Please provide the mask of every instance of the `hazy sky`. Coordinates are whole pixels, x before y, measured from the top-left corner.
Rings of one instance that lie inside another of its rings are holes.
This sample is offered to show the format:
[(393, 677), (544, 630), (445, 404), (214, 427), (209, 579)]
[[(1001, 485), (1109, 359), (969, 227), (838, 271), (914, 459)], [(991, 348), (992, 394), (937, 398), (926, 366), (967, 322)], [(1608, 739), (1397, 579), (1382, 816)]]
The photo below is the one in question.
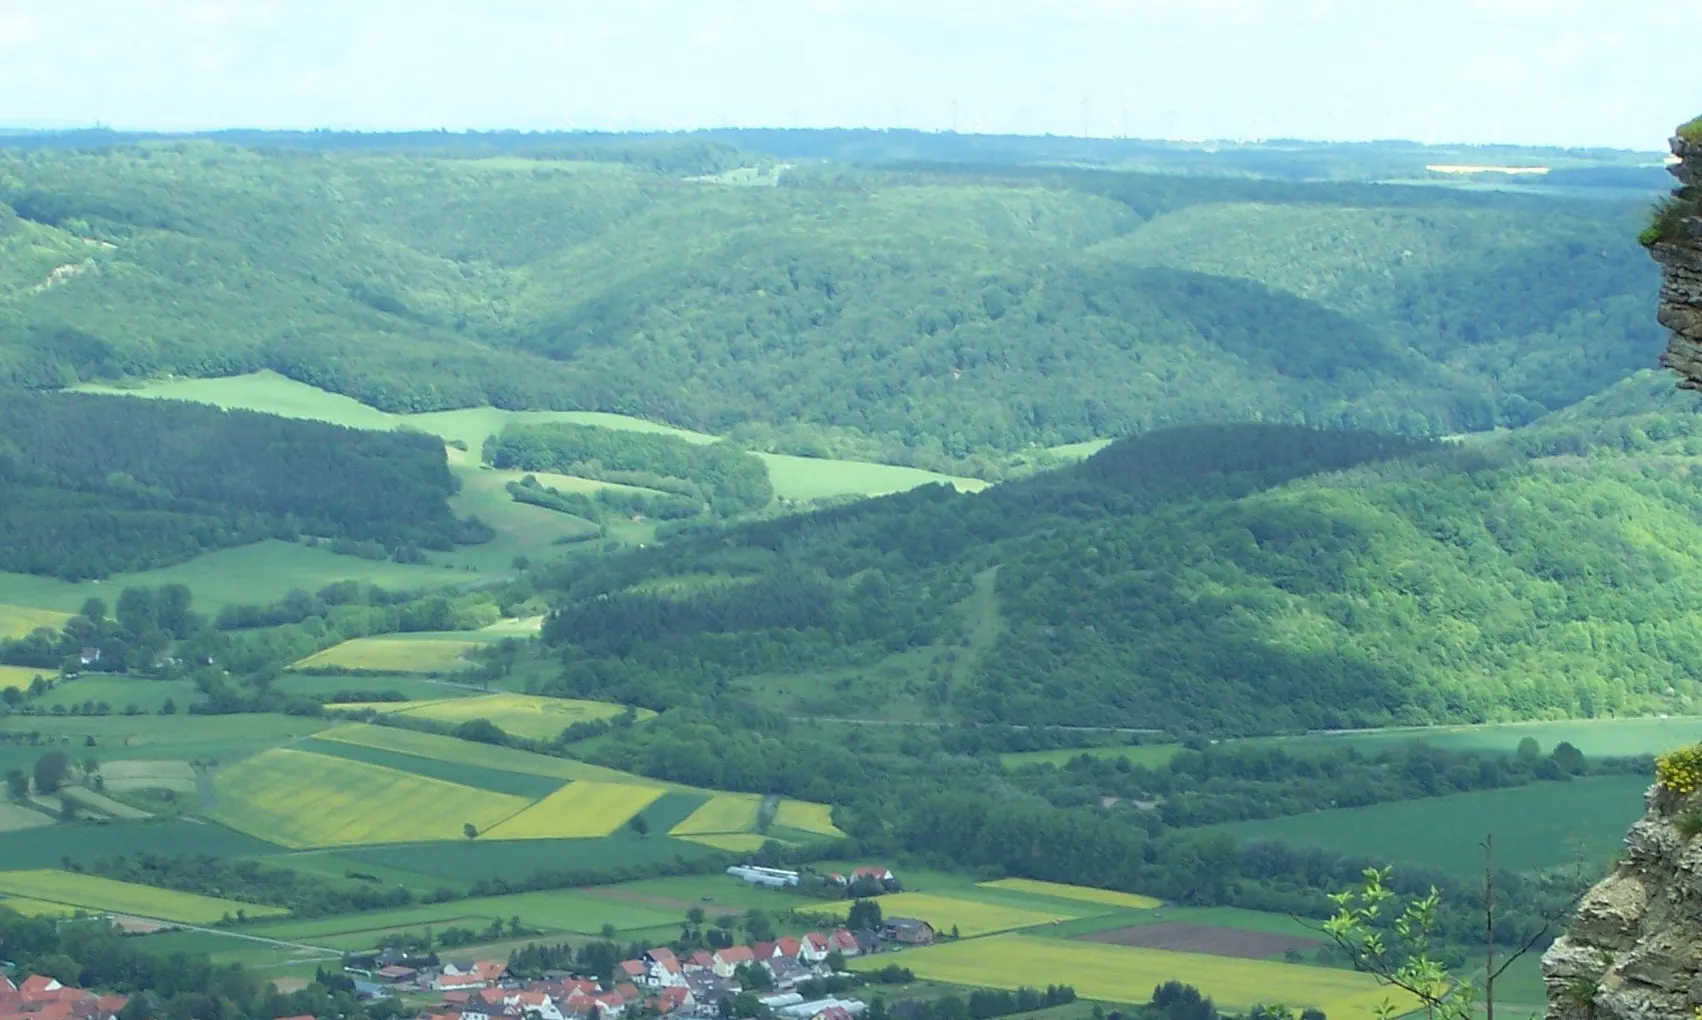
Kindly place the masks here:
[(1682, 59), (1702, 17), (1700, 0), (736, 0), (0, 0), (0, 127), (108, 125), (123, 128), (677, 128), (731, 125), (951, 128), (968, 131), (1220, 138), (1294, 137), (1602, 145), (1661, 149), (1673, 125), (1702, 111), (1702, 67)]

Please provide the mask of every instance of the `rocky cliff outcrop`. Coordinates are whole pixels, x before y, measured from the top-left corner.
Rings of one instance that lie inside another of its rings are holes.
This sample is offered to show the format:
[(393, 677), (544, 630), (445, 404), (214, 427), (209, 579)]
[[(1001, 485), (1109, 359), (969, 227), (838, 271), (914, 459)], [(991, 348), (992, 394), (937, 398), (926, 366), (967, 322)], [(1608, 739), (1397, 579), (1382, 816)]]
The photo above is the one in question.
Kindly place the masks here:
[(1672, 153), (1679, 159), (1669, 169), (1679, 182), (1671, 198), (1663, 201), (1643, 239), (1662, 268), (1663, 282), (1657, 313), (1658, 321), (1672, 330), (1667, 349), (1660, 363), (1680, 375), (1680, 388), (1702, 389), (1702, 216), (1702, 126), (1695, 121), (1681, 127), (1671, 141)]
[(1624, 855), (1612, 874), (1587, 894), (1568, 933), (1554, 943), (1541, 960), (1547, 990), (1549, 1020), (1693, 1020), (1702, 1001), (1702, 839), (1689, 835), (1702, 807), (1702, 793), (1684, 797), (1657, 785), (1648, 791), (1646, 814), (1627, 833)]

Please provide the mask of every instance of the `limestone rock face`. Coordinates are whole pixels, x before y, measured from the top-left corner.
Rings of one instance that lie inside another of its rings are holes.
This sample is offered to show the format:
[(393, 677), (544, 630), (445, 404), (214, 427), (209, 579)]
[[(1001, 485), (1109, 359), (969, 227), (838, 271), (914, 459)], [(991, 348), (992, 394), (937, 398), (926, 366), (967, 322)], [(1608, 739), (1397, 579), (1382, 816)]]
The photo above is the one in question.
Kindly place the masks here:
[[(1678, 374), (1680, 388), (1702, 389), (1702, 219), (1687, 217), (1671, 235), (1650, 245), (1651, 254), (1662, 267), (1663, 281), (1657, 314), (1658, 321), (1672, 331), (1661, 364)], [(1670, 148), (1679, 161), (1668, 168), (1680, 183), (1674, 194), (1681, 200), (1702, 196), (1702, 145), (1674, 136)]]
[(1646, 815), (1627, 832), (1625, 854), (1612, 874), (1586, 894), (1570, 931), (1554, 943), (1541, 960), (1548, 1001), (1547, 1020), (1696, 1020), (1702, 1001), (1702, 836), (1687, 837), (1677, 824), (1679, 817), (1702, 809), (1702, 792), (1683, 799), (1655, 785), (1646, 796)]

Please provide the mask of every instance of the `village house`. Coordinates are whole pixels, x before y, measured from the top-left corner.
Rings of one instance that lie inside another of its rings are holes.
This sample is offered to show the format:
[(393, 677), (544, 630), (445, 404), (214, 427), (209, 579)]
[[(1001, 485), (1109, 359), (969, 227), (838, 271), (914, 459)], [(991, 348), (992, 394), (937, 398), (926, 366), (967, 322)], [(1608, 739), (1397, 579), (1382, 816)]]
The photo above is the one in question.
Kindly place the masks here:
[(714, 955), (714, 963), (713, 972), (720, 978), (731, 978), (738, 966), (754, 962), (756, 958), (753, 949), (745, 946), (735, 946), (719, 950)]
[(649, 950), (645, 953), (642, 961), (644, 965), (644, 981), (650, 988), (683, 988), (686, 984), (682, 966), (672, 951), (664, 947), (657, 947)]
[(802, 962), (813, 965), (825, 961), (832, 949), (830, 937), (812, 932), (805, 935), (801, 940), (802, 945), (797, 958)]
[(842, 956), (848, 958), (858, 955), (862, 950), (858, 940), (853, 933), (846, 929), (836, 929), (829, 937), (831, 950), (839, 952)]
[(928, 922), (911, 918), (894, 917), (886, 919), (882, 935), (887, 939), (907, 945), (932, 945), (935, 935), (934, 930)]
[(64, 984), (48, 976), (30, 975), (20, 984), (15, 984), (7, 977), (0, 975), (0, 1020), (112, 1020), (129, 1000), (123, 995), (101, 995)]

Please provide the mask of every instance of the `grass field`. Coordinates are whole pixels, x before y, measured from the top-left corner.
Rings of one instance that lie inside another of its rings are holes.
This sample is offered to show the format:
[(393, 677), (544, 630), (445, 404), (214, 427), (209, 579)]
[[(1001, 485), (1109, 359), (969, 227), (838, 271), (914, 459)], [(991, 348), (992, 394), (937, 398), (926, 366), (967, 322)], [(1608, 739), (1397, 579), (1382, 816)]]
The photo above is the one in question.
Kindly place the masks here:
[[(458, 724), (482, 718), (515, 735), (538, 740), (554, 739), (565, 728), (577, 722), (612, 718), (625, 710), (622, 706), (609, 703), (502, 693), (436, 701), (401, 703), (372, 703), (349, 708), (369, 708), (382, 713), (402, 713), (450, 724)], [(655, 714), (647, 710), (638, 710), (639, 719), (651, 718)]]
[(361, 762), (456, 784), (522, 797), (529, 802), (549, 796), (564, 784), (561, 779), (491, 768), (487, 766), (457, 762), (453, 763), (344, 742), (312, 738), (292, 745), (293, 749)]
[(1590, 757), (1655, 753), (1702, 740), (1702, 716), (1674, 717), (1582, 720), (1394, 729), (1278, 738), (1261, 738), (1252, 742), (1275, 745), (1293, 751), (1315, 748), (1344, 748), (1350, 746), (1369, 752), (1419, 740), (1443, 749), (1513, 752), (1526, 736), (1536, 740), (1545, 753), (1562, 741), (1569, 741)]
[(0, 718), (0, 731), (16, 733), (39, 733), (46, 739), (57, 741), (76, 759), (86, 755), (131, 759), (172, 759), (192, 761), (230, 761), (326, 728), (323, 719), (277, 714), (244, 714), (219, 717), (215, 726), (206, 717), (186, 715), (158, 716), (13, 716)]
[(743, 833), (751, 831), (755, 826), (763, 797), (755, 794), (717, 794), (669, 831), (672, 836), (692, 836), (710, 834)]
[(253, 917), (276, 916), (288, 913), (282, 908), (251, 904), (127, 883), (78, 873), (48, 870), (0, 871), (0, 893), (92, 911), (118, 913), (198, 924), (213, 923), (240, 910)]
[(291, 670), (309, 671), (326, 668), (350, 669), (423, 674), (447, 673), (470, 669), (477, 665), (464, 654), (482, 645), (478, 642), (459, 640), (417, 640), (410, 637), (366, 637), (351, 640), (320, 651), (293, 664)]
[(1150, 909), (1162, 906), (1162, 901), (1149, 897), (1122, 892), (1027, 879), (1009, 878), (990, 882), (981, 883), (981, 887), (1028, 893), (1128, 909)]
[(436, 588), (468, 582), (469, 572), (430, 565), (408, 565), (337, 555), (327, 550), (279, 540), (269, 540), (250, 545), (208, 553), (184, 563), (149, 571), (112, 576), (104, 582), (71, 583), (34, 575), (0, 573), (0, 602), (75, 613), (89, 597), (109, 598), (122, 587), (183, 583), (193, 591), (196, 611), (208, 614), (232, 603), (257, 604), (276, 602), (294, 589), (316, 591), (338, 580), (359, 579), (397, 590)]
[(196, 771), (187, 762), (176, 760), (118, 760), (101, 763), (99, 773), (108, 790), (118, 792), (141, 789), (162, 789), (180, 792), (194, 792), (198, 787)]
[[(533, 840), (483, 840), (359, 848), (341, 851), (341, 857), (379, 875), (385, 869), (419, 878), (403, 883), (423, 893), (444, 885), (464, 889), (475, 879), (524, 877), (538, 871), (606, 870), (635, 865), (707, 857), (718, 851), (653, 833), (643, 838), (627, 828), (601, 839)], [(279, 861), (290, 866), (299, 858), (294, 856)]]
[(71, 617), (71, 613), (18, 605), (0, 604), (0, 639), (6, 639), (23, 637), (39, 628), (48, 628), (58, 632)]
[(1275, 839), (1302, 846), (1323, 846), (1340, 852), (1432, 866), (1463, 875), (1480, 874), (1484, 863), (1479, 844), (1485, 834), (1493, 834), (1496, 865), (1513, 870), (1535, 870), (1568, 864), (1580, 853), (1595, 861), (1615, 855), (1626, 830), (1643, 812), (1643, 794), (1651, 780), (1641, 776), (1604, 776), (1566, 782), (1537, 782), (1526, 786), (1223, 825), (1213, 828), (1244, 840)]
[(1126, 759), (1136, 766), (1157, 767), (1167, 764), (1181, 748), (1181, 744), (1153, 744), (1147, 745), (1055, 749), (1039, 751), (1006, 753), (999, 756), (1006, 769), (1035, 764), (1050, 764), (1061, 767), (1084, 755), (1094, 758), (1111, 760)]
[(115, 852), (132, 853), (150, 852), (166, 855), (204, 854), (216, 857), (258, 857), (276, 853), (282, 848), (221, 826), (187, 819), (163, 819), (144, 822), (95, 824), (89, 823), (63, 824), (12, 832), (0, 832), (0, 860), (13, 869), (60, 867), (66, 858), (84, 866), (101, 857), (111, 857)]
[(340, 758), (286, 749), (272, 749), (221, 771), (216, 778), (216, 801), (208, 815), (232, 828), (283, 846), (298, 848), (442, 840), (464, 840), (463, 823), (470, 823), (483, 831), (528, 807), (528, 800)]
[(586, 838), (607, 836), (621, 827), (665, 793), (662, 787), (613, 784), (582, 780), (571, 783), (484, 833), (481, 838), (493, 840)]
[(834, 837), (843, 837), (844, 833), (832, 823), (830, 806), (787, 799), (781, 802), (773, 822), (777, 825), (805, 832)]
[(0, 803), (0, 832), (8, 832), (39, 827), (54, 824), (54, 819), (46, 813), (13, 803)]
[[(917, 892), (906, 892), (880, 897), (880, 903), (885, 917), (909, 917), (926, 921), (938, 931), (948, 934), (955, 927), (964, 938), (1076, 919), (1081, 913), (1056, 913), (975, 901), (971, 899)], [(852, 904), (846, 901), (807, 907), (809, 913), (842, 920), (846, 917)]]
[[(134, 677), (88, 674), (72, 680), (61, 681), (33, 702), (38, 708), (51, 711), (55, 705), (70, 709), (90, 702), (107, 705), (112, 713), (120, 713), (133, 706), (145, 713), (158, 713), (167, 701), (172, 701), (180, 712), (203, 699), (192, 682), (156, 680)], [(9, 683), (4, 674), (0, 674), (0, 687)]]
[[(1315, 1006), (1334, 1018), (1366, 1017), (1387, 997), (1401, 1005), (1410, 1004), (1378, 987), (1370, 976), (1348, 971), (1199, 954), (1066, 941), (1013, 934), (948, 943), (904, 952), (899, 962), (921, 978), (964, 985), (1008, 989), (1068, 983), (1085, 999), (1124, 1004), (1146, 1003), (1156, 985), (1173, 979), (1196, 986), (1219, 1006), (1242, 1011), (1256, 1004), (1282, 1004), (1297, 1008)], [(879, 968), (888, 962), (883, 956), (855, 959), (849, 965), (855, 970)]]
[(987, 488), (984, 480), (947, 475), (912, 467), (862, 462), (811, 458), (781, 454), (759, 453), (759, 457), (767, 463), (776, 495), (785, 499), (805, 501), (840, 495), (878, 496), (911, 489), (921, 485), (939, 483), (951, 484), (960, 491), (971, 492)]
[(347, 676), (288, 672), (279, 675), (272, 683), (272, 689), (281, 693), (327, 698), (347, 692), (384, 692), (397, 694), (411, 701), (436, 700), (468, 696), (478, 693), (465, 687), (428, 678), (399, 675), (371, 676)]

